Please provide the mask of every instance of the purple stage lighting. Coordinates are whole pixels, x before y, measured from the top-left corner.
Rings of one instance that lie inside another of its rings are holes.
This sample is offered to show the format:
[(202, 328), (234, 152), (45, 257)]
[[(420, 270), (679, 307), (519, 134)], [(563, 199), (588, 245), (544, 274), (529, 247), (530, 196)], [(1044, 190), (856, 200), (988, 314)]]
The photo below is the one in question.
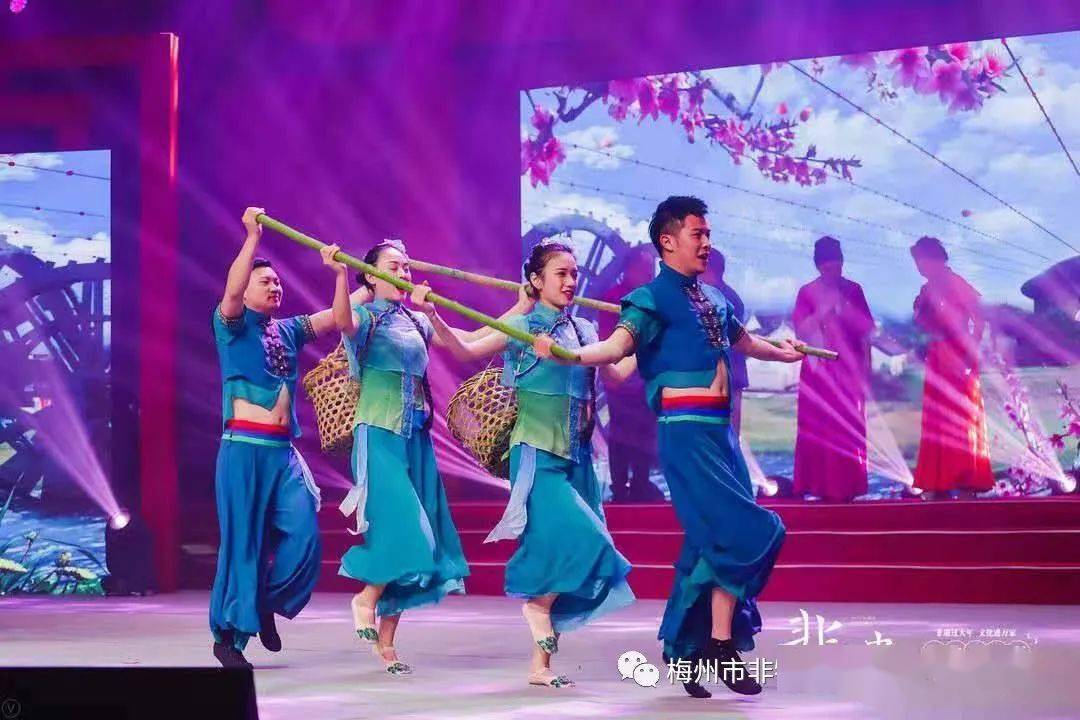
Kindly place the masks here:
[(120, 531), (127, 527), (131, 520), (131, 514), (125, 509), (122, 508), (110, 517), (108, 522), (109, 528), (115, 531)]

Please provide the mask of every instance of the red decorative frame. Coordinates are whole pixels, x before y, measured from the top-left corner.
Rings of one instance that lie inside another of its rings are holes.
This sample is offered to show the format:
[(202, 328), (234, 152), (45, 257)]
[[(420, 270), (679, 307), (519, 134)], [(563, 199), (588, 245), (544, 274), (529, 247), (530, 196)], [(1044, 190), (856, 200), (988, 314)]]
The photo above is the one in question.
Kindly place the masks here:
[[(178, 104), (179, 81), (178, 37), (170, 33), (139, 37), (31, 40), (0, 44), (0, 66), (5, 74), (34, 71), (77, 72), (95, 69), (129, 70), (137, 79), (138, 115), (131, 124), (138, 127), (139, 198), (138, 203), (139, 285), (144, 302), (139, 303), (138, 340), (139, 344), (138, 423), (140, 510), (153, 536), (158, 585), (162, 591), (175, 590), (178, 582), (179, 554), (176, 400), (177, 264), (178, 215), (177, 186)], [(86, 97), (78, 94), (44, 94), (1, 95), (0, 127), (43, 127), (55, 133), (57, 151), (87, 150), (92, 119)]]

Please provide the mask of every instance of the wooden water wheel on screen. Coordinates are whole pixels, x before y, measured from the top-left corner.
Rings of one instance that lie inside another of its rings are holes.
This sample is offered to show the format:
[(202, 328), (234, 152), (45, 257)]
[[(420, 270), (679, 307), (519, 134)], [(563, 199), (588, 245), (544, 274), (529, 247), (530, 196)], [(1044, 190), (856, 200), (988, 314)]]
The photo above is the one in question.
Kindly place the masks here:
[[(577, 291), (579, 295), (600, 299), (614, 286), (623, 271), (629, 245), (616, 230), (594, 218), (579, 214), (566, 214), (552, 217), (536, 224), (524, 234), (522, 239), (523, 255), (527, 256), (535, 245), (545, 240), (559, 240), (574, 248), (578, 263), (579, 274)], [(592, 318), (595, 312), (582, 308), (579, 315)]]
[(107, 262), (70, 262), (60, 265), (45, 261), (26, 250), (9, 245), (0, 234), (0, 366), (5, 374), (4, 390), (0, 395), (0, 492), (5, 498), (13, 486), (20, 501), (38, 493), (52, 500), (95, 506), (44, 449), (36, 436), (41, 429), (70, 421), (58, 410), (58, 395), (78, 413), (102, 468), (110, 468), (111, 410), (110, 354), (111, 332), (111, 265)]

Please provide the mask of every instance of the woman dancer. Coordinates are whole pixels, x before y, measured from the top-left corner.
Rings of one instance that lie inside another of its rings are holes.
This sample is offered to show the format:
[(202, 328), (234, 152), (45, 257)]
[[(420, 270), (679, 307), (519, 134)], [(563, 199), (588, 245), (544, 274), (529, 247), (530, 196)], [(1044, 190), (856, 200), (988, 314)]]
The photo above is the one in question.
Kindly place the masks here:
[[(559, 688), (574, 684), (568, 678), (551, 671), (551, 656), (557, 652), (560, 634), (634, 601), (626, 577), (632, 567), (615, 548), (605, 525), (600, 487), (592, 467), (591, 437), (595, 416), (594, 371), (537, 358), (531, 347), (498, 333), (470, 340), (445, 324), (425, 298), (429, 288), (417, 287), (412, 298), (430, 318), (437, 335), (460, 359), (485, 357), (504, 351), (504, 383), (517, 388), (518, 416), (510, 438), (511, 497), (505, 513), (486, 541), (517, 538), (520, 544), (506, 567), (505, 592), (525, 600), (522, 611), (534, 641), (528, 679), (530, 684)], [(569, 247), (554, 242), (534, 247), (523, 272), (539, 299), (533, 311), (507, 318), (507, 322), (526, 332), (548, 335), (567, 348), (581, 347), (597, 340), (593, 326), (568, 314), (577, 284), (577, 263)], [(630, 358), (618, 367), (604, 366), (601, 371), (622, 378), (634, 369)]]
[(805, 341), (839, 350), (839, 360), (829, 361), (809, 356), (802, 361), (797, 402), (797, 435), (794, 457), (794, 495), (822, 498), (829, 502), (849, 502), (868, 491), (867, 444), (867, 404), (871, 372), (870, 339), (876, 327), (861, 286), (842, 276), (844, 258), (839, 241), (826, 235), (815, 242), (814, 261), (820, 276), (799, 289), (792, 317), (797, 335)]
[[(352, 374), (363, 386), (355, 417), (352, 469), (355, 485), (340, 506), (345, 515), (355, 514), (356, 529), (349, 532), (364, 536), (364, 543), (350, 548), (342, 557), (339, 573), (367, 584), (351, 601), (357, 636), (370, 644), (391, 675), (405, 675), (413, 670), (397, 656), (394, 641), (402, 611), (438, 601), (447, 594), (464, 594), (463, 580), (469, 573), (436, 464), (429, 430), (432, 416), (431, 392), (427, 382), (428, 348), (434, 335), (428, 318), (403, 306), (404, 292), (375, 276), (360, 274), (357, 279), (368, 288), (371, 301), (350, 305), (347, 283), (340, 283), (334, 299), (334, 317), (344, 336)], [(363, 260), (385, 273), (410, 281), (409, 259), (403, 245), (393, 240), (374, 245)], [(480, 334), (461, 334), (466, 339)]]
[(948, 253), (937, 238), (923, 236), (912, 246), (911, 253), (920, 274), (927, 279), (914, 303), (914, 320), (931, 338), (927, 349), (920, 443), (914, 485), (925, 492), (926, 499), (937, 499), (953, 492), (969, 497), (992, 489), (994, 481), (990, 463), (985, 412), (979, 374), (979, 346), (985, 327), (979, 293), (948, 266)]

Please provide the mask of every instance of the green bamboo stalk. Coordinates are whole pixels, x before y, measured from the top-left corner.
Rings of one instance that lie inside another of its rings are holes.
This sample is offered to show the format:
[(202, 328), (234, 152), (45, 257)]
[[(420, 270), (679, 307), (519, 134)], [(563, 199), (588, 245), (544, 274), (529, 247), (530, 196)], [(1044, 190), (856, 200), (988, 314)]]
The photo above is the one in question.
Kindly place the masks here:
[[(487, 286), (517, 292), (520, 287), (519, 283), (410, 258), (411, 267), (422, 272), (428, 272)], [(426, 297), (435, 304), (443, 306), (476, 321), (487, 325), (509, 336), (531, 345), (532, 336), (507, 325), (496, 319), (432, 292)], [(261, 224), (317, 251), (326, 245), (320, 241), (300, 232), (266, 215), (259, 215), (257, 221)], [(380, 278), (410, 293), (415, 285), (384, 273), (369, 265), (343, 252), (339, 252), (335, 258), (349, 266)], [(610, 313), (620, 313), (620, 307), (612, 303), (581, 297), (574, 300), (577, 304)], [(834, 351), (801, 344), (795, 348), (803, 354), (836, 361), (838, 354)], [(553, 354), (563, 359), (576, 361), (577, 355), (559, 346), (552, 346)], [(780, 341), (761, 338), (776, 347), (781, 347)]]
[[(530, 346), (535, 339), (533, 335), (511, 326), (495, 318), (472, 309), (448, 298), (443, 297), (433, 292), (429, 292), (426, 299), (436, 305), (449, 309), (477, 322), (484, 324), (504, 334)], [(406, 292), (411, 292), (416, 286), (412, 283), (386, 273), (367, 263), (339, 250), (334, 259), (350, 267), (383, 280)], [(257, 220), (260, 224), (312, 249), (321, 250), (326, 244), (264, 214), (258, 216)], [(578, 362), (578, 355), (558, 345), (553, 345), (551, 349), (553, 355), (567, 361)]]
[[(410, 258), (410, 264), (413, 269), (466, 281), (483, 286), (507, 290), (517, 292), (522, 284), (506, 280)], [(573, 302), (578, 305), (607, 312), (620, 313), (620, 308), (617, 304), (584, 297), (575, 297)]]
[[(507, 290), (516, 292), (520, 288), (520, 284), (515, 282), (427, 262), (410, 258), (411, 267), (422, 272), (427, 272), (466, 281), (483, 286)], [(603, 312), (620, 313), (620, 306), (616, 304), (583, 297), (576, 297), (573, 302), (579, 305), (595, 309)], [(795, 348), (806, 355), (810, 355), (830, 360), (838, 359), (838, 354), (834, 351), (818, 348), (799, 343)], [(776, 347), (781, 347), (781, 342), (776, 340), (761, 338)]]
[[(796, 350), (805, 355), (818, 357), (823, 359), (832, 360), (836, 360), (839, 356), (838, 352), (830, 350), (815, 347), (799, 343), (795, 343), (794, 347)], [(767, 342), (775, 347), (780, 348), (782, 345), (781, 341), (765, 338), (760, 336), (756, 336)]]

